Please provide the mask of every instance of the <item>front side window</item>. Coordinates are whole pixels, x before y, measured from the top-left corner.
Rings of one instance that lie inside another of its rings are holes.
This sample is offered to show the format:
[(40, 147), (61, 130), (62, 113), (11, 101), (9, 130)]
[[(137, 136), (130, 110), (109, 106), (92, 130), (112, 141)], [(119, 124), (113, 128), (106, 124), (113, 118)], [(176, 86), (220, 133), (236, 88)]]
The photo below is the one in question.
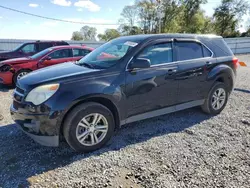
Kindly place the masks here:
[(31, 55), (31, 59), (36, 59), (41, 58), (54, 49), (51, 48), (48, 48), (40, 52), (35, 54), (32, 56)]
[(52, 58), (50, 59), (56, 59), (65, 58), (72, 57), (71, 50), (69, 49), (60, 49), (62, 50), (58, 50), (53, 52), (48, 56)]
[(150, 60), (151, 64), (151, 65), (155, 65), (167, 63), (173, 62), (172, 44), (169, 42), (167, 43), (163, 43), (157, 44), (147, 47), (141, 52), (137, 58), (145, 58)]
[(28, 44), (26, 45), (21, 48), (22, 52), (27, 53), (35, 53), (36, 51), (36, 49), (35, 44)]
[(203, 58), (203, 53), (201, 44), (194, 42), (176, 42), (175, 45), (177, 53), (177, 56), (179, 61), (195, 59), (199, 58)]
[(125, 38), (119, 38), (106, 43), (93, 51), (81, 59), (77, 64), (80, 65), (86, 66), (98, 69), (106, 69), (115, 65), (125, 56), (127, 55), (130, 50), (138, 45), (139, 40), (137, 39), (129, 40)]

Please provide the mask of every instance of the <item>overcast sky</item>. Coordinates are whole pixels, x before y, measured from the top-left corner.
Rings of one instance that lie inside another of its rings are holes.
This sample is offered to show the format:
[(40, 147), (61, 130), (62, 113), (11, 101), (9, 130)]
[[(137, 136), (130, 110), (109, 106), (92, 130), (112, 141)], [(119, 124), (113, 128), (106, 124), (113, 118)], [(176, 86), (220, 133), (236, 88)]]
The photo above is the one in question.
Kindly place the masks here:
[[(54, 18), (85, 22), (104, 23), (116, 23), (120, 17), (120, 14), (124, 6), (133, 4), (134, 0), (1, 0), (0, 5), (12, 8), (31, 13)], [(0, 38), (19, 39), (43, 39), (66, 40), (70, 39), (73, 31), (77, 31), (83, 26), (79, 24), (73, 24), (47, 20), (26, 15), (0, 8)], [(208, 0), (208, 4), (201, 6), (206, 12), (206, 14), (211, 16), (213, 13), (213, 9), (221, 2), (218, 0)], [(103, 26), (100, 25), (96, 26), (98, 33), (103, 33), (108, 28), (118, 28), (114, 25), (110, 26)]]

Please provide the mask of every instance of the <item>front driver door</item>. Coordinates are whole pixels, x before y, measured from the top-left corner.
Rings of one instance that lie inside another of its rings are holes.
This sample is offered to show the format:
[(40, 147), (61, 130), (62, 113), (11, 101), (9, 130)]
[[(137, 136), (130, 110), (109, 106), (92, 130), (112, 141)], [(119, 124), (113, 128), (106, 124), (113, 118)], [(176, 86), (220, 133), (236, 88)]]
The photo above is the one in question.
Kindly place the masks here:
[(70, 49), (62, 49), (54, 51), (45, 57), (44, 57), (42, 62), (39, 64), (39, 68), (55, 65), (61, 63), (72, 61), (73, 61), (73, 59), (72, 50)]
[(151, 68), (128, 70), (126, 72), (126, 86), (125, 93), (127, 100), (127, 116), (128, 118), (132, 116), (159, 109), (166, 107), (172, 106), (176, 104), (178, 84), (175, 78), (175, 75), (178, 68), (176, 63), (174, 62), (172, 46), (172, 41), (161, 41), (152, 43), (146, 47), (133, 58), (148, 58), (151, 62)]
[(37, 54), (37, 44), (34, 44), (30, 43), (32, 44), (27, 44), (22, 47), (18, 52), (17, 58), (18, 57), (28, 57), (34, 55), (36, 52)]

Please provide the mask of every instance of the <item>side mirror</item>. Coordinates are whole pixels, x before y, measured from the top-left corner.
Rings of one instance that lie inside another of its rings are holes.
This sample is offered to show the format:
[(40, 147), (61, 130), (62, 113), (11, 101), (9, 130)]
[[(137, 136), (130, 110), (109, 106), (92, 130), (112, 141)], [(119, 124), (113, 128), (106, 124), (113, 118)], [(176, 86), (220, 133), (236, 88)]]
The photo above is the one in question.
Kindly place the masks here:
[(49, 56), (46, 57), (42, 60), (45, 61), (45, 62), (50, 60), (53, 59)]
[(45, 64), (47, 60), (48, 61), (52, 59), (52, 58), (48, 56), (46, 57), (45, 57), (39, 60), (39, 63), (41, 63), (45, 62)]
[(145, 58), (138, 58), (131, 62), (128, 68), (131, 69), (142, 68), (140, 69), (145, 68), (149, 68), (151, 65), (150, 60)]

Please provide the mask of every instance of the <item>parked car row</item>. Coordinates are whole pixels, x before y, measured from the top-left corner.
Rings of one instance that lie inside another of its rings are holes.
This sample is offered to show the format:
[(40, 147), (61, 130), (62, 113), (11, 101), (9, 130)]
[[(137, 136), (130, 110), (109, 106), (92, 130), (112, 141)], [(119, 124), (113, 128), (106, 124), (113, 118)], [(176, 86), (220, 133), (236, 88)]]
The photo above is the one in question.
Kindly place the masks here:
[[(64, 137), (71, 148), (77, 151), (89, 152), (98, 149), (107, 143), (115, 131), (125, 124), (177, 111), (198, 106), (205, 112), (214, 115), (220, 113), (226, 105), (228, 98), (234, 87), (238, 60), (227, 46), (222, 37), (211, 35), (165, 34), (163, 35), (142, 35), (122, 37), (113, 40), (96, 49), (75, 63), (65, 63), (45, 68), (32, 72), (16, 81), (17, 87), (14, 92), (14, 100), (10, 110), (14, 120), (22, 129), (26, 133), (39, 143), (48, 146), (59, 146), (59, 137)], [(79, 57), (78, 51), (85, 49), (78, 47), (67, 47), (53, 47), (28, 58), (21, 59), (24, 61), (33, 62), (34, 69), (45, 67), (51, 64), (56, 64), (57, 57), (63, 57), (63, 61), (67, 61), (69, 56), (76, 61)], [(12, 64), (4, 63), (11, 75), (15, 75), (24, 65)], [(57, 51), (62, 50), (62, 54)]]
[[(0, 83), (8, 85), (16, 84), (17, 80), (23, 76), (35, 70), (49, 66), (57, 64), (66, 62), (77, 61), (92, 51), (94, 49), (86, 46), (71, 46), (67, 44), (69, 43), (58, 41), (60, 42), (46, 42), (38, 41), (34, 43), (27, 43), (22, 45), (15, 50), (10, 52), (0, 53), (1, 59), (11, 58), (0, 62)], [(20, 57), (18, 58), (12, 58), (14, 57)]]

